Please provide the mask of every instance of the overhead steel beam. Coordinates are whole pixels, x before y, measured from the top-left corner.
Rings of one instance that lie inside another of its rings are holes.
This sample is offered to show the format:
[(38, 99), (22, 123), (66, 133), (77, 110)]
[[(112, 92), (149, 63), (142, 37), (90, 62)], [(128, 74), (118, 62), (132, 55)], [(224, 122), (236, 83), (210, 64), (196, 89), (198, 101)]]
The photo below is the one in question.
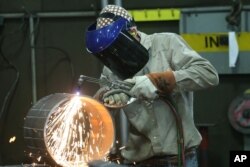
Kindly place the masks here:
[[(94, 11), (83, 11), (85, 12), (80, 11), (78, 12), (39, 12), (34, 14), (34, 16), (41, 18), (58, 18), (63, 17), (61, 18), (76, 17), (91, 17), (96, 16), (96, 12)], [(26, 17), (28, 18), (30, 15), (31, 14), (21, 13), (0, 13), (0, 17), (3, 17), (7, 19), (14, 19)]]

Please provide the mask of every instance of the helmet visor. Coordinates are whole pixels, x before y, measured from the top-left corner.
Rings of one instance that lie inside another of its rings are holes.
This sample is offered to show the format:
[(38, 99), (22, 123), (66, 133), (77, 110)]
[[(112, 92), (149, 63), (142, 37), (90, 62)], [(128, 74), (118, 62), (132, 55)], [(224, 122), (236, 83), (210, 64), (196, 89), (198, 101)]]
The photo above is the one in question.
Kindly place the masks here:
[[(144, 67), (148, 60), (149, 59), (148, 52), (132, 35), (130, 35), (126, 29), (127, 20), (122, 18), (107, 26), (97, 30), (92, 31), (88, 31), (86, 35), (86, 40), (87, 50), (94, 55), (106, 66), (115, 74), (122, 79), (129, 78), (133, 76)], [(89, 34), (94, 33), (95, 34)]]

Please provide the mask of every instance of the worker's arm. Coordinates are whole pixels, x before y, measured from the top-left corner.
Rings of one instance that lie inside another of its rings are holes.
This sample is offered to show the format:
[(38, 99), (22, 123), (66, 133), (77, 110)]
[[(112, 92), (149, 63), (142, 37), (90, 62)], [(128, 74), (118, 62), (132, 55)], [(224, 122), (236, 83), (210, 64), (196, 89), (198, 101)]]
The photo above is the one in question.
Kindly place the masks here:
[(185, 42), (181, 36), (172, 34), (171, 39), (165, 42), (168, 43), (168, 53), (167, 51), (168, 56), (171, 55), (170, 62), (173, 69), (170, 69), (162, 72), (156, 73), (151, 73), (147, 75), (157, 88), (162, 92), (170, 93), (174, 90), (176, 91), (181, 90), (188, 91), (192, 91), (206, 88), (218, 85), (219, 81), (218, 75), (215, 69), (208, 60), (203, 58), (196, 52)]
[(216, 70), (211, 64), (209, 61), (203, 58), (196, 52), (192, 49), (190, 47), (183, 39), (183, 38), (177, 35), (178, 36), (173, 36), (172, 42), (173, 48), (172, 46), (173, 52), (172, 63), (175, 67), (175, 71), (173, 71), (174, 77), (175, 77), (176, 85), (178, 89), (190, 91), (202, 89), (218, 85), (219, 81), (219, 79), (218, 74)]

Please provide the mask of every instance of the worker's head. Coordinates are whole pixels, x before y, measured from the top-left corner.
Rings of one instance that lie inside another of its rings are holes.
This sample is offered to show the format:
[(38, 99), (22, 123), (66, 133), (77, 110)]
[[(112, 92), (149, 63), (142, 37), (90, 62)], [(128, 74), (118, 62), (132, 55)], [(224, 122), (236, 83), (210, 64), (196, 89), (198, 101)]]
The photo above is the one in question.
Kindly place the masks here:
[(103, 8), (99, 15), (99, 16), (97, 19), (96, 29), (99, 29), (111, 24), (120, 18), (124, 18), (128, 21), (126, 27), (126, 28), (130, 34), (138, 40), (139, 40), (139, 38), (137, 28), (133, 18), (127, 10), (126, 10), (122, 7), (114, 5), (108, 5), (104, 8)]
[(119, 6), (113, 5), (109, 5), (104, 7), (100, 13), (95, 24), (92, 24), (88, 29), (86, 33), (86, 46), (88, 51), (94, 55), (104, 63), (110, 70), (123, 79), (131, 77), (144, 67), (148, 60), (148, 53), (146, 49), (140, 44), (138, 36), (138, 32), (134, 21), (132, 17), (127, 10)]

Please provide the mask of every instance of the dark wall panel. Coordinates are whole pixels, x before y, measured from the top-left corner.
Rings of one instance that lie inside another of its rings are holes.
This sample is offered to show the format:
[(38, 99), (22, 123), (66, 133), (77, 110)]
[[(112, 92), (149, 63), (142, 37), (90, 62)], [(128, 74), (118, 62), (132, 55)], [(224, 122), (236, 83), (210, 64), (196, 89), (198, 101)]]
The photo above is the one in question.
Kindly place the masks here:
[[(0, 123), (1, 131), (1, 150), (0, 148), (4, 160), (8, 160), (14, 163), (20, 162), (20, 158), (23, 154), (22, 131), (24, 115), (31, 106), (31, 88), (30, 77), (30, 69), (29, 54), (30, 50), (27, 46), (29, 42), (27, 35), (27, 23), (21, 20), (14, 20), (6, 21), (3, 32), (1, 34), (1, 64), (1, 73), (0, 77), (1, 83), (0, 92), (1, 112), (1, 118)], [(13, 96), (8, 96), (11, 88), (16, 78), (16, 74), (15, 72), (2, 57), (3, 55), (16, 66), (20, 74), (20, 77)], [(9, 139), (14, 136), (16, 136), (16, 142), (12, 143), (9, 143)], [(7, 102), (5, 101), (5, 97), (9, 97)], [(5, 103), (5, 109), (3, 113), (3, 107)], [(14, 150), (18, 150), (15, 154)]]
[(228, 115), (229, 107), (232, 101), (238, 96), (242, 95), (244, 91), (250, 88), (250, 75), (221, 75), (220, 78), (220, 83), (217, 87), (207, 90), (202, 91), (198, 91), (195, 93), (194, 110), (195, 122), (198, 124), (205, 124), (210, 125), (208, 129), (209, 138), (208, 141), (208, 160), (209, 166), (221, 166), (225, 167), (229, 166), (229, 156), (231, 150), (242, 150), (244, 145), (243, 140), (243, 134), (240, 133), (233, 129), (228, 119)]

